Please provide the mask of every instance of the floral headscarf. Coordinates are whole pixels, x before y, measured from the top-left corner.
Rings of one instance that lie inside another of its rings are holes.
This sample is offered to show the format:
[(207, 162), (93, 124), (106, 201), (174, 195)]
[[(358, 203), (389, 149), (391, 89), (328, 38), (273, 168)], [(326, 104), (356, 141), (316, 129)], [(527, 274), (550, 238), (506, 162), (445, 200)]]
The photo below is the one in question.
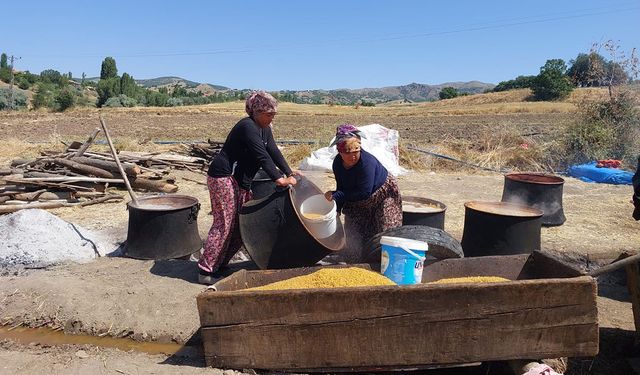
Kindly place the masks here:
[[(360, 148), (360, 141), (363, 136), (360, 131), (354, 125), (350, 124), (339, 125), (336, 129), (336, 133), (335, 138), (331, 145), (336, 145), (339, 152), (349, 152), (358, 151)], [(348, 143), (346, 141), (353, 138), (357, 139), (357, 148), (353, 141)]]
[(272, 112), (276, 112), (278, 103), (274, 97), (268, 93), (263, 91), (255, 91), (250, 93), (246, 100), (245, 107), (246, 113), (251, 117), (255, 114), (259, 113)]

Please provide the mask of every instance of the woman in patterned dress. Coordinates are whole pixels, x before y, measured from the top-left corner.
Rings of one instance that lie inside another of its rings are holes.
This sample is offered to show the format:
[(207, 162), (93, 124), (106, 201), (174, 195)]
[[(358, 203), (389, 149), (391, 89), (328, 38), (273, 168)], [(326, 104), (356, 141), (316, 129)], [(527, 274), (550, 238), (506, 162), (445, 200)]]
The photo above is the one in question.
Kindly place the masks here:
[(255, 91), (248, 96), (245, 107), (248, 116), (239, 121), (230, 131), (220, 152), (213, 158), (208, 171), (207, 183), (212, 206), (213, 222), (198, 263), (199, 269), (199, 282), (203, 284), (212, 284), (220, 276), (217, 272), (226, 265), (242, 246), (239, 229), (239, 220), (238, 211), (245, 202), (251, 199), (251, 183), (258, 169), (262, 168), (278, 186), (296, 185), (295, 173), (292, 171), (275, 143), (271, 129), (272, 121), (277, 112), (277, 102), (274, 97), (264, 91)]
[(374, 156), (361, 148), (361, 136), (359, 131), (355, 126), (348, 124), (338, 126), (334, 143), (339, 153), (334, 159), (332, 168), (336, 179), (336, 190), (325, 192), (325, 198), (329, 201), (333, 200), (337, 203), (338, 212), (344, 214), (344, 222), (347, 242), (344, 257), (347, 262), (357, 262), (361, 260), (364, 244), (376, 234), (402, 225), (402, 202), (396, 179), (387, 170)]

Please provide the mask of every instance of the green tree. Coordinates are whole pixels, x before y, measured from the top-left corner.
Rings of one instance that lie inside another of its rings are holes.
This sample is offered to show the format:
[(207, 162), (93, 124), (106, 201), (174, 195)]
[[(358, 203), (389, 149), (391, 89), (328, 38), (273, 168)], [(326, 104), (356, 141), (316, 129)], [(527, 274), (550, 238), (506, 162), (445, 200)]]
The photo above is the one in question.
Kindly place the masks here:
[(111, 57), (106, 57), (103, 61), (101, 66), (101, 70), (100, 79), (105, 79), (114, 78), (118, 77), (117, 73), (117, 69), (115, 60)]
[(125, 95), (133, 99), (136, 95), (138, 87), (133, 77), (132, 77), (127, 73), (123, 73), (123, 74), (120, 80), (120, 93)]
[(7, 57), (6, 53), (2, 53), (0, 56), (0, 69), (7, 68), (8, 68)]
[(106, 102), (109, 98), (117, 96), (121, 93), (120, 80), (116, 77), (106, 79), (100, 79), (97, 85), (96, 89), (98, 96), (96, 104), (98, 107), (102, 107)]
[(439, 99), (450, 99), (459, 96), (459, 93), (455, 88), (451, 87), (445, 87), (440, 91), (439, 95)]
[(518, 76), (515, 80), (502, 81), (491, 91), (496, 92), (505, 91), (514, 89), (531, 88), (533, 85), (536, 76)]
[(574, 88), (570, 80), (566, 74), (567, 68), (563, 59), (549, 59), (540, 70), (540, 74), (536, 78), (532, 87), (532, 89), (534, 96), (537, 100), (556, 100), (564, 98), (568, 96)]
[(600, 86), (600, 81), (599, 83), (598, 78), (594, 73), (594, 69), (597, 67), (604, 67), (606, 63), (604, 57), (595, 52), (588, 53), (590, 54), (580, 53), (574, 60), (570, 60), (571, 67), (567, 70), (567, 74), (578, 87), (589, 87)]
[(40, 79), (42, 82), (55, 84), (61, 86), (62, 86), (66, 85), (68, 81), (66, 77), (65, 77), (59, 72), (55, 70), (51, 69), (43, 70), (40, 74)]

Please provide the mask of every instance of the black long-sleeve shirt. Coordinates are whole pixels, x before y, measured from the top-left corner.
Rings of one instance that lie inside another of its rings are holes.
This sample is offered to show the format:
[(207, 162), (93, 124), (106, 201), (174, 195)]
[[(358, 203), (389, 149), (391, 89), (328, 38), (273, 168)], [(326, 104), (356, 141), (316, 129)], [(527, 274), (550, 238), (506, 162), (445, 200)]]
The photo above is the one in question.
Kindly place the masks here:
[[(261, 128), (249, 116), (238, 122), (229, 133), (221, 150), (213, 159), (208, 170), (208, 175), (212, 177), (221, 177), (233, 175), (241, 188), (249, 190), (253, 179), (259, 168), (263, 169), (273, 181), (283, 177), (277, 168), (288, 176), (292, 172), (274, 140), (271, 127)], [(236, 162), (235, 170), (232, 168)]]

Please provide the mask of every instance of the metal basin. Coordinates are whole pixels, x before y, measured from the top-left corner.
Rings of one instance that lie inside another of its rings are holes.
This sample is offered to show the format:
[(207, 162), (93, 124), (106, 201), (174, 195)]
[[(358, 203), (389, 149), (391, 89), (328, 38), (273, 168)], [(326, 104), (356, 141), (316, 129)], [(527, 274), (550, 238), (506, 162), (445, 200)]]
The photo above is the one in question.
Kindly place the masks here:
[(202, 242), (199, 236), (197, 222), (197, 216), (200, 209), (200, 204), (196, 198), (184, 195), (159, 195), (139, 198), (137, 206), (130, 201), (127, 205), (129, 216), (127, 239), (124, 254), (132, 258), (160, 260), (185, 257), (199, 250), (202, 246)]
[(465, 216), (463, 236), (461, 243), (465, 257), (492, 255), (506, 255), (528, 253), (540, 248), (541, 238), (541, 218), (543, 214), (539, 209), (523, 205), (503, 202), (490, 202), (473, 201), (465, 203)]
[(241, 235), (246, 249), (254, 262), (262, 269), (277, 269), (309, 266), (313, 265), (332, 252), (341, 250), (345, 243), (345, 236), (342, 223), (338, 217), (337, 228), (336, 232), (327, 238), (319, 239), (315, 237), (304, 224), (299, 213), (302, 202), (307, 198), (316, 194), (322, 194), (321, 190), (305, 177), (301, 177), (294, 188), (278, 189), (270, 195), (260, 199), (256, 199), (246, 202), (241, 209), (239, 217)]
[(444, 230), (445, 215), (446, 209), (446, 205), (440, 202), (427, 198), (412, 196), (402, 196), (403, 212), (403, 225), (423, 225)]
[(563, 189), (564, 179), (558, 176), (542, 173), (510, 173), (505, 175), (502, 202), (508, 202), (522, 204), (536, 208), (543, 212), (542, 223), (543, 226), (555, 226), (562, 225), (566, 220), (563, 210)]

